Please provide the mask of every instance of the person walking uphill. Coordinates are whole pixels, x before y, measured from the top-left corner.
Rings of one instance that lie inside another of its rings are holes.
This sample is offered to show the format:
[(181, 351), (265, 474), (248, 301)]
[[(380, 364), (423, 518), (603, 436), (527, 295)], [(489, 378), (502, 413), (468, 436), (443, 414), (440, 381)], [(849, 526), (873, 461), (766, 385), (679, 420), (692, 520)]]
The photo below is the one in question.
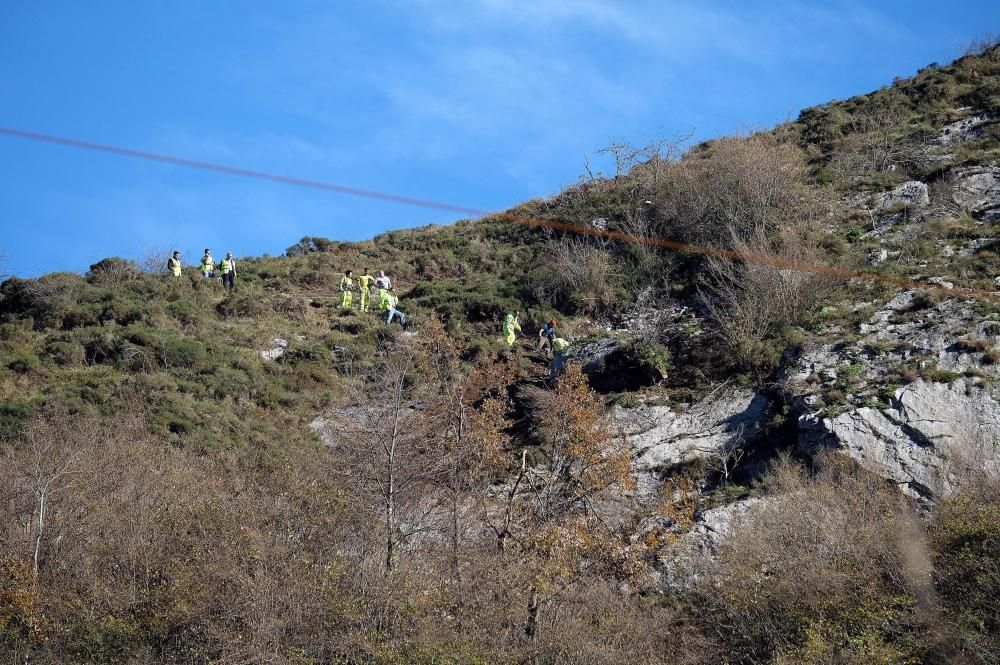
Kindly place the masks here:
[(369, 310), (370, 292), (371, 287), (375, 279), (370, 273), (370, 271), (366, 269), (364, 274), (358, 277), (359, 295), (360, 295), (359, 310), (364, 312)]
[(223, 289), (228, 288), (231, 292), (235, 287), (235, 276), (236, 270), (235, 261), (232, 256), (232, 252), (227, 252), (226, 256), (220, 264), (219, 268), (222, 277)]
[(512, 347), (516, 338), (516, 333), (521, 332), (521, 327), (519, 321), (519, 312), (515, 311), (506, 315), (502, 327), (503, 338), (509, 348)]
[(204, 277), (207, 278), (214, 278), (215, 261), (211, 254), (210, 250), (206, 248), (203, 255), (200, 268)]
[(341, 296), (340, 307), (343, 309), (351, 309), (353, 301), (353, 286), (352, 271), (348, 269), (340, 281), (340, 286)]
[(393, 289), (379, 288), (378, 295), (378, 306), (380, 310), (386, 312), (386, 319), (385, 323), (388, 327), (394, 318), (399, 318), (401, 326), (404, 330), (407, 328), (407, 319), (405, 314), (397, 308), (398, 300)]
[(180, 252), (175, 250), (170, 258), (169, 258), (167, 263), (168, 269), (174, 278), (180, 278), (182, 273), (181, 265)]
[(546, 351), (546, 356), (551, 358), (552, 356), (553, 344), (556, 334), (555, 330), (557, 323), (554, 319), (547, 322), (543, 328), (539, 332), (539, 345), (538, 347), (540, 351)]

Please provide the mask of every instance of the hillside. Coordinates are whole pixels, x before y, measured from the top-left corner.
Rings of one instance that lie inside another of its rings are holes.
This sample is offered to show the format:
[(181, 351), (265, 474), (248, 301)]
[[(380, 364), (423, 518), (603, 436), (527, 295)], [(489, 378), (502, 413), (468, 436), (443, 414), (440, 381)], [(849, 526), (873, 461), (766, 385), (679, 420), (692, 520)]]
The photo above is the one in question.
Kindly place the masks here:
[[(0, 489), (0, 648), (13, 662), (296, 663), (998, 663), (1000, 620), (1000, 239), (1000, 47), (993, 46), (861, 97), (804, 110), (798, 119), (764, 132), (692, 145), (613, 146), (617, 173), (589, 175), (551, 199), (531, 201), (488, 219), (388, 233), (358, 244), (306, 237), (280, 257), (239, 257), (235, 293), (186, 266), (177, 281), (164, 274), (165, 256), (142, 266), (122, 258), (104, 259), (83, 275), (61, 273), (0, 284)], [(371, 313), (339, 310), (337, 285), (345, 269), (387, 271), (413, 324), (406, 332)], [(567, 371), (550, 387), (548, 361), (535, 347), (537, 330), (552, 317), (571, 346)], [(504, 314), (519, 309), (524, 334), (510, 351), (498, 340)]]

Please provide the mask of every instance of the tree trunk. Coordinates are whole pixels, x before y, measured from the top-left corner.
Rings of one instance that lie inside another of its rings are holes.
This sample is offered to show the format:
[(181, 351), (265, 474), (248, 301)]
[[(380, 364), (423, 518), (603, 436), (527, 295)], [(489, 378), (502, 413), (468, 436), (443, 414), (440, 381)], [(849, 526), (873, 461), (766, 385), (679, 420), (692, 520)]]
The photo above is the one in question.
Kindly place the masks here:
[(527, 613), (527, 618), (525, 626), (525, 634), (533, 641), (538, 637), (538, 621), (540, 609), (540, 600), (537, 588), (532, 587), (530, 592)]
[(392, 568), (394, 556), (394, 514), (393, 497), (391, 495), (386, 501), (385, 512), (386, 510), (386, 539), (384, 569), (387, 574)]
[(39, 492), (39, 503), (37, 523), (37, 532), (33, 556), (34, 576), (36, 583), (38, 579), (40, 552), (44, 528), (44, 521), (47, 493), (47, 488)]

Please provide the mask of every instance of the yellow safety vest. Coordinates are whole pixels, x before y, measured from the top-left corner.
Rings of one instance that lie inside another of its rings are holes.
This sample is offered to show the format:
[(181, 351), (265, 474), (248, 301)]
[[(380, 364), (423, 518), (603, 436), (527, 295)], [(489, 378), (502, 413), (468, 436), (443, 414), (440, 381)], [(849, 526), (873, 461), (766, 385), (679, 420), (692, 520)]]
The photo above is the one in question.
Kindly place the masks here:
[(227, 274), (234, 269), (234, 261), (227, 259), (228, 260), (223, 260), (220, 266), (220, 272), (223, 274)]
[(353, 280), (345, 275), (340, 282), (340, 287), (341, 291), (346, 291), (351, 289), (353, 285)]
[(214, 269), (215, 263), (214, 258), (208, 255), (204, 255), (202, 259), (201, 264), (201, 270), (209, 270)]
[(181, 264), (179, 260), (171, 256), (168, 260), (168, 264), (171, 271), (174, 277), (181, 277)]
[(364, 291), (369, 290), (371, 284), (375, 278), (369, 275), (365, 275), (358, 278), (357, 277), (360, 288)]
[(389, 311), (395, 304), (390, 293), (386, 289), (380, 288), (378, 291), (378, 302), (377, 304), (379, 309), (385, 311)]

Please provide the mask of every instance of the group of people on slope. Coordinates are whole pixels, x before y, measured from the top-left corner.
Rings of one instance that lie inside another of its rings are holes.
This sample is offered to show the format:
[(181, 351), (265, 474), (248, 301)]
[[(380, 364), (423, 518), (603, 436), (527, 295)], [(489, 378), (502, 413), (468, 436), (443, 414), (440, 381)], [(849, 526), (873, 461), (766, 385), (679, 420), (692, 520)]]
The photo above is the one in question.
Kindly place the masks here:
[[(566, 359), (566, 353), (570, 346), (569, 342), (556, 334), (557, 321), (553, 318), (541, 328), (538, 335), (538, 350), (545, 352), (550, 361), (550, 383), (554, 382), (558, 375), (564, 370)], [(504, 319), (502, 326), (502, 337), (508, 348), (513, 347), (517, 334), (521, 332), (518, 310), (507, 314)]]
[(359, 291), (359, 311), (369, 311), (372, 288), (376, 290), (376, 310), (386, 313), (385, 325), (390, 325), (394, 319), (398, 319), (403, 329), (407, 328), (407, 317), (398, 307), (398, 297), (392, 285), (391, 279), (383, 271), (379, 271), (379, 276), (374, 278), (366, 268), (363, 275), (355, 280), (352, 270), (346, 270), (340, 281), (340, 306), (342, 310), (353, 310), (354, 290)]
[[(220, 274), (224, 289), (234, 290), (235, 286), (236, 264), (231, 251), (227, 252), (225, 258), (217, 264), (211, 253), (210, 249), (206, 248), (200, 264), (200, 270), (205, 279), (214, 279), (217, 271)], [(167, 263), (168, 270), (174, 278), (180, 278), (182, 274), (181, 254), (176, 249), (172, 254)]]

